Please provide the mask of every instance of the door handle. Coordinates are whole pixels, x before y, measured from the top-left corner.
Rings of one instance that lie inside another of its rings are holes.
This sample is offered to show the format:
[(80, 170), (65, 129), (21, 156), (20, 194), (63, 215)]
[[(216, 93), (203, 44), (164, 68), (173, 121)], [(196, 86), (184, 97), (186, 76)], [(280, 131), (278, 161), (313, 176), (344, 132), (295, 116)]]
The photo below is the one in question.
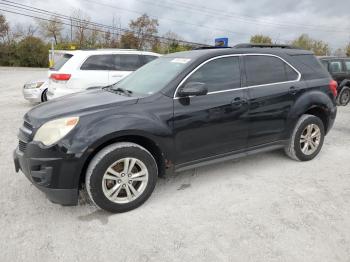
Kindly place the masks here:
[(240, 97), (236, 97), (236, 99), (235, 97), (231, 103), (231, 105), (235, 106), (236, 107), (241, 107), (243, 105), (247, 104), (247, 99)]
[(293, 86), (289, 88), (289, 93), (293, 95), (297, 94), (299, 92), (299, 88), (298, 88), (294, 86)]

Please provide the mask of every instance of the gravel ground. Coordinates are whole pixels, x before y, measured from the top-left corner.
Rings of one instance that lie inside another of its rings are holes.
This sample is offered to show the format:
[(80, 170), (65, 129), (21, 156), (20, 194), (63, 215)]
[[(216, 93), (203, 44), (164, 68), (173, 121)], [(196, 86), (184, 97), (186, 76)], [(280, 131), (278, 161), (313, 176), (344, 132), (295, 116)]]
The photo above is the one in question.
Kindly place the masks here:
[(24, 113), (32, 106), (22, 98), (21, 87), (26, 81), (44, 77), (48, 74), (44, 70), (14, 69), (0, 68), (0, 119), (2, 124), (0, 142), (0, 248), (0, 261), (133, 261), (137, 262), (152, 261), (350, 261), (350, 106), (339, 109), (335, 126), (327, 137), (321, 154), (312, 162), (300, 163), (289, 159), (280, 151), (262, 154), (177, 174), (171, 174), (159, 180), (155, 192), (143, 206), (131, 212), (112, 215), (96, 209), (91, 205), (82, 203), (75, 207), (64, 207), (50, 203), (21, 173), (15, 173), (11, 154), (17, 143), (16, 134)]

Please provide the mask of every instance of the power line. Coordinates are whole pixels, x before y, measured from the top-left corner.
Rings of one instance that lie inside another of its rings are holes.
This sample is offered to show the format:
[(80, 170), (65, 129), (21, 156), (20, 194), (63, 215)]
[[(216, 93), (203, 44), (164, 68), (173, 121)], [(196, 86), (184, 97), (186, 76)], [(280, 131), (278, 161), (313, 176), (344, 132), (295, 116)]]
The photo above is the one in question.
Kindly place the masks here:
[(244, 16), (236, 14), (231, 12), (229, 14), (226, 10), (222, 10), (213, 8), (208, 8), (204, 6), (199, 5), (195, 5), (176, 0), (172, 0), (172, 4), (171, 6), (166, 3), (162, 2), (162, 3), (157, 2), (157, 4), (146, 0), (135, 0), (137, 1), (154, 6), (162, 7), (169, 9), (169, 8), (176, 9), (180, 8), (186, 11), (195, 12), (208, 15), (212, 17), (221, 18), (231, 18), (231, 20), (237, 20), (242, 22), (255, 24), (260, 25), (267, 25), (281, 27), (284, 29), (290, 29), (290, 27), (297, 27), (315, 31), (333, 32), (340, 33), (348, 32), (350, 28), (345, 28), (341, 30), (329, 27), (322, 25), (313, 25), (289, 23), (278, 23), (263, 19), (252, 16)]
[[(35, 14), (41, 14), (55, 16), (62, 19), (77, 22), (83, 22), (95, 27), (100, 27), (105, 28), (109, 30), (119, 30), (125, 32), (134, 33), (132, 30), (128, 29), (119, 28), (112, 26), (99, 23), (92, 22), (88, 20), (74, 18), (69, 16), (34, 7), (6, 0), (0, 0), (7, 3), (0, 3), (0, 4), (16, 8), (23, 12), (28, 11)], [(41, 17), (31, 14), (21, 13), (17, 10), (15, 11), (0, 9), (2, 11), (29, 17), (53, 22), (54, 20)], [(208, 46), (208, 45), (200, 43), (193, 42), (182, 40), (176, 40), (177, 42), (188, 45), (197, 46)], [(160, 36), (152, 35), (146, 35), (146, 37), (151, 37), (146, 40), (150, 40), (150, 38), (159, 40), (171, 41), (175, 40), (170, 38)], [(90, 30), (94, 30), (100, 32), (106, 33), (110, 33), (109, 31), (105, 31), (95, 28), (84, 28)], [(72, 26), (72, 24), (62, 22), (58, 22), (58, 23), (70, 26)], [(74, 27), (80, 27), (75, 25), (74, 25)]]
[[(203, 29), (204, 28), (212, 30), (221, 31), (219, 32), (234, 34), (244, 35), (251, 36), (251, 34), (249, 33), (232, 31), (227, 29), (217, 27), (207, 26), (206, 26), (202, 24), (191, 23), (183, 20), (179, 20), (167, 17), (159, 18), (152, 16), (148, 16), (150, 17), (159, 20), (166, 20), (178, 23), (179, 24), (185, 24)], [(144, 12), (137, 11), (126, 8), (122, 8), (111, 4), (103, 3), (91, 0), (84, 0), (85, 2), (89, 2), (94, 4), (111, 8), (118, 10), (122, 10), (127, 12), (134, 13), (142, 15)]]

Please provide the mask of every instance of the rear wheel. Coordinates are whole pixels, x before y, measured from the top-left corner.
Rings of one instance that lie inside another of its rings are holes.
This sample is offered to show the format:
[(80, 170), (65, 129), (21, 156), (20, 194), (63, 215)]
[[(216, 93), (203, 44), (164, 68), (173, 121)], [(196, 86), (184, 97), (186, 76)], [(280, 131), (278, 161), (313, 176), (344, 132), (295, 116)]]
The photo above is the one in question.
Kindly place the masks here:
[(156, 162), (151, 153), (144, 148), (136, 144), (123, 142), (110, 145), (99, 152), (93, 159), (89, 165), (85, 179), (86, 189), (91, 200), (100, 208), (114, 213), (121, 212), (125, 212), (136, 208), (145, 202), (153, 192), (158, 176), (158, 170)]
[(305, 114), (301, 116), (298, 122), (295, 127), (287, 147), (285, 149), (286, 154), (293, 159), (301, 161), (307, 161), (311, 160), (317, 156), (321, 149), (324, 141), (325, 132), (323, 123), (320, 118), (312, 115)]
[(348, 104), (349, 104), (350, 100), (350, 88), (348, 87), (343, 87), (338, 96), (337, 101), (338, 105), (345, 106)]

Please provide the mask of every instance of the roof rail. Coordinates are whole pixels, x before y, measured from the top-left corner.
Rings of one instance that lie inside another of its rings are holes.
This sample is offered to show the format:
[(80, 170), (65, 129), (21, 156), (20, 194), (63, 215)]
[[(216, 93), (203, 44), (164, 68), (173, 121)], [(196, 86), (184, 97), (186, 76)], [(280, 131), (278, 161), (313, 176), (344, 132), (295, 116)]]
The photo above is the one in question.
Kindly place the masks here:
[(192, 49), (194, 50), (198, 50), (213, 49), (217, 49), (228, 48), (232, 48), (230, 47), (216, 46), (201, 46), (203, 47), (199, 47)]
[(291, 49), (299, 49), (294, 47), (293, 46), (280, 44), (259, 44), (243, 43), (244, 44), (239, 44), (233, 47), (234, 48), (274, 48)]

